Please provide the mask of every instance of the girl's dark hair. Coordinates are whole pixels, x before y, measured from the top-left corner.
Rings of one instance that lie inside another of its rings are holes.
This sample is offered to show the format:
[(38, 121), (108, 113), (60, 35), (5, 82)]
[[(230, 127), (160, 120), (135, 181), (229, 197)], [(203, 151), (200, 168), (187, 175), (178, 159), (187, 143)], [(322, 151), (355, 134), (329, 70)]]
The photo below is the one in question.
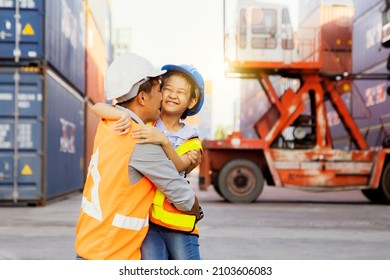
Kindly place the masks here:
[[(179, 71), (171, 70), (172, 71), (168, 71), (163, 77), (161, 85), (161, 91), (163, 87), (168, 78), (172, 76), (178, 76), (186, 79), (186, 80), (190, 86), (190, 98), (198, 98), (198, 102), (199, 100), (199, 94), (196, 93), (199, 92), (199, 91), (196, 85), (192, 79), (187, 75)], [(190, 110), (187, 108), (183, 113), (180, 118), (180, 119), (184, 120), (187, 117)]]

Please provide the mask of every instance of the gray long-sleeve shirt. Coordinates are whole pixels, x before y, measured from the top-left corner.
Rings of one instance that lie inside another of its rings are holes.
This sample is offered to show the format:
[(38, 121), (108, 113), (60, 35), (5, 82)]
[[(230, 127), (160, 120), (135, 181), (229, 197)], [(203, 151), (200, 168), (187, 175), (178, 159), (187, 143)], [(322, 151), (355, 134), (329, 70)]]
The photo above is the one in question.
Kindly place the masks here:
[[(150, 144), (136, 144), (129, 162), (129, 177), (131, 182), (134, 183), (140, 180), (144, 176), (148, 178), (167, 198), (169, 202), (173, 203), (178, 210), (183, 211), (190, 211), (194, 203), (195, 195), (189, 182), (179, 174), (172, 161), (168, 159), (164, 151), (160, 145)], [(140, 124), (144, 125), (143, 121), (134, 113), (129, 110), (133, 120)], [(122, 110), (128, 110), (119, 106), (115, 106)]]

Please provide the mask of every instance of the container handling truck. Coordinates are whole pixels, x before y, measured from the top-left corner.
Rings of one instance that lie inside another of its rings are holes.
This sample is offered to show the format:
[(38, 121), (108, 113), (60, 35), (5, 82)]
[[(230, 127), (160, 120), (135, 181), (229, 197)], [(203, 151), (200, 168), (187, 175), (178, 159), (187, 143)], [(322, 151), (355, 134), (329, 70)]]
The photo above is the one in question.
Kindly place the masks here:
[[(344, 5), (326, 7), (319, 3), (318, 14), (312, 13), (320, 22), (310, 30), (303, 23), (300, 35), (294, 34), (290, 20), (288, 8), (282, 5), (260, 3), (256, 1), (226, 0), (224, 4), (225, 22), (225, 58), (227, 75), (242, 78), (254, 78), (258, 80), (270, 104), (269, 108), (260, 116), (253, 126), (258, 138), (244, 138), (241, 132), (234, 132), (222, 140), (203, 140), (204, 151), (199, 171), (199, 186), (201, 190), (207, 190), (211, 184), (220, 196), (232, 203), (247, 203), (255, 201), (261, 193), (265, 185), (283, 188), (293, 188), (305, 191), (330, 191), (361, 190), (368, 199), (375, 203), (390, 204), (390, 134), (383, 128), (382, 144), (374, 149), (370, 147), (343, 100), (343, 95), (350, 91), (352, 83), (357, 79), (388, 79), (388, 73), (378, 73), (374, 75), (356, 74), (351, 73), (351, 60), (345, 59), (342, 64), (328, 64), (338, 55), (350, 56), (352, 51), (351, 30), (350, 26), (340, 25), (340, 17), (352, 19), (353, 13), (353, 5), (344, 0)], [(327, 111), (327, 103), (331, 105), (349, 135), (352, 145), (347, 149), (336, 149), (331, 133)], [(299, 81), (295, 91), (290, 86), (279, 95), (273, 84), (273, 75)], [(339, 38), (330, 38), (337, 43), (329, 42), (330, 33), (325, 37), (330, 24), (339, 25)]]

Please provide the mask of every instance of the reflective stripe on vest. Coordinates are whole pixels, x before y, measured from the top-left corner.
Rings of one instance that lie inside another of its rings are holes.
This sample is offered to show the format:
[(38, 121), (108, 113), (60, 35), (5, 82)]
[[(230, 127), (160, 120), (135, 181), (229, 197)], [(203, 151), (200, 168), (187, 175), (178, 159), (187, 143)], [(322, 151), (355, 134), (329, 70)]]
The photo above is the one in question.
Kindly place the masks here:
[[(148, 230), (149, 220), (149, 213), (155, 194), (156, 187), (145, 177), (136, 182), (130, 182), (128, 170), (129, 159), (138, 140), (131, 137), (131, 133), (119, 137), (113, 129), (114, 121), (100, 121), (95, 137), (94, 152), (91, 159), (83, 192), (81, 211), (76, 228), (76, 240), (75, 245), (77, 254), (86, 259), (98, 260), (102, 259), (123, 260), (133, 259), (137, 260), (141, 259), (140, 248)], [(131, 129), (138, 129), (140, 125), (132, 122)]]
[(196, 221), (196, 215), (191, 215), (185, 214), (177, 209), (168, 202), (164, 194), (157, 190), (153, 206), (150, 213), (152, 222), (163, 226), (168, 228), (190, 233), (194, 231), (196, 226), (195, 227)]
[[(191, 215), (185, 214), (177, 209), (170, 203), (169, 203), (164, 194), (157, 190), (150, 213), (150, 220), (156, 224), (167, 228), (189, 233), (198, 235), (199, 231), (198, 227), (196, 223), (196, 215)], [(198, 138), (192, 138), (182, 143), (176, 150), (179, 156), (180, 156), (192, 150), (198, 149), (202, 149), (201, 140)]]

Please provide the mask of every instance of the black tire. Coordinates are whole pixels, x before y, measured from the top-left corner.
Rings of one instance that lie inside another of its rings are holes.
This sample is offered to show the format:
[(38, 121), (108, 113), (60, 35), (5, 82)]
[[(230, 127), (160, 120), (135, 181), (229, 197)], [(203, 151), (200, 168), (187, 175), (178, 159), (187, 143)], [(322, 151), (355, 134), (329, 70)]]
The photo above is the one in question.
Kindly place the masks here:
[(378, 189), (380, 192), (382, 200), (382, 203), (389, 204), (390, 204), (390, 163), (387, 163), (382, 172), (379, 188)]
[(224, 165), (219, 174), (218, 181), (218, 188), (223, 198), (232, 203), (249, 203), (254, 201), (258, 198), (262, 191), (264, 186), (264, 178), (260, 168), (256, 164), (249, 160), (243, 159), (235, 159)]
[(382, 172), (381, 179), (379, 185), (377, 189), (374, 189), (362, 190), (362, 192), (371, 202), (379, 204), (390, 204), (390, 163), (387, 163)]
[(218, 182), (218, 178), (219, 177), (215, 176), (211, 179), (211, 184), (213, 185), (214, 189), (218, 194), (219, 196), (223, 197), (220, 190)]
[(214, 189), (219, 195), (223, 197), (220, 190), (219, 185), (215, 184), (213, 184)]
[(364, 189), (366, 190), (362, 190), (363, 195), (373, 203), (379, 204), (377, 203), (382, 203), (382, 198), (380, 193), (378, 189)]

